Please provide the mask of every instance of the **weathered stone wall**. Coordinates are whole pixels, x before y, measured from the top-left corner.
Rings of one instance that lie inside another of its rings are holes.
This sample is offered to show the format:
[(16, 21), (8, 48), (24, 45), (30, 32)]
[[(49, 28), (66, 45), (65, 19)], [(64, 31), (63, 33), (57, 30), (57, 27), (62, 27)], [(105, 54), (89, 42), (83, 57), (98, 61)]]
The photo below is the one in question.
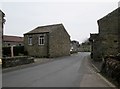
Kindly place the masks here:
[(2, 38), (3, 36), (2, 37), (3, 33), (3, 28), (4, 18), (4, 14), (0, 9), (0, 60), (2, 57)]
[[(103, 63), (101, 70), (102, 73), (106, 75), (106, 76), (110, 78), (110, 80), (115, 81), (119, 87), (120, 85), (120, 53), (119, 55), (120, 51), (120, 7), (118, 8), (112, 12), (110, 13), (106, 16), (99, 20), (98, 19), (99, 31), (99, 36), (97, 38), (99, 39), (96, 39), (96, 37), (93, 38), (91, 42), (92, 43), (92, 47), (93, 59), (97, 60), (97, 57), (100, 57), (102, 60), (102, 62), (98, 62), (100, 63), (98, 64)], [(93, 41), (94, 39), (94, 43)]]
[(67, 33), (65, 29), (64, 31), (65, 28), (64, 27), (60, 25), (61, 26), (57, 26), (57, 27), (54, 32), (53, 30), (49, 37), (49, 51), (50, 57), (54, 57), (63, 56), (70, 55), (70, 37)]
[[(40, 34), (36, 34), (26, 35), (24, 37), (24, 41), (25, 51), (27, 51), (28, 55), (36, 57), (47, 57), (48, 55), (48, 44), (49, 46), (48, 41), (48, 33), (43, 33), (45, 38), (45, 42), (44, 45), (39, 45), (38, 41)], [(32, 37), (32, 45), (29, 45), (28, 42), (28, 38), (31, 37)]]
[(95, 61), (101, 61), (102, 54), (102, 50), (100, 46), (101, 46), (99, 35), (100, 34), (90, 34), (90, 40), (89, 38), (91, 45), (91, 58)]
[[(119, 47), (119, 54), (120, 52), (120, 9), (118, 9), (118, 35)], [(119, 3), (120, 5), (120, 2)]]
[(3, 58), (2, 61), (2, 67), (4, 68), (13, 67), (21, 65), (26, 64), (34, 63), (34, 59), (31, 57), (23, 56), (19, 56), (21, 57), (11, 57)]
[[(35, 33), (29, 33), (24, 35), (24, 40), (25, 50), (29, 53), (27, 54), (31, 56), (42, 57), (57, 57), (61, 56), (70, 55), (70, 37), (69, 35), (62, 24), (54, 26), (46, 26), (45, 28), (43, 27), (39, 29), (39, 28), (37, 29), (38, 33), (37, 32)], [(45, 36), (45, 44), (43, 45), (38, 45), (38, 39), (41, 33), (40, 31), (48, 31), (43, 33)], [(32, 41), (32, 45), (28, 45), (28, 37), (32, 37), (33, 43)]]
[(118, 9), (116, 9), (116, 10), (112, 12), (106, 16), (99, 20), (98, 21), (99, 29), (99, 33), (100, 43), (101, 43), (99, 47), (102, 49), (102, 56), (104, 57), (106, 55), (116, 55), (117, 54), (119, 50), (118, 51), (119, 46), (118, 42), (119, 43), (118, 37), (119, 39), (118, 34)]

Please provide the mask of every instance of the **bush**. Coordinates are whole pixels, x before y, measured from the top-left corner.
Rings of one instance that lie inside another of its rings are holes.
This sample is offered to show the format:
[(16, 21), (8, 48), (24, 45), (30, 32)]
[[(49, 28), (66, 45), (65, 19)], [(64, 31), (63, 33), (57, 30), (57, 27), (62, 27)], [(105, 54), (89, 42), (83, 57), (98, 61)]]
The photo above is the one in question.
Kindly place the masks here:
[(106, 76), (112, 79), (116, 82), (119, 87), (120, 85), (120, 59), (119, 61), (120, 57), (119, 55), (119, 57), (117, 56), (109, 56), (105, 58), (105, 61), (102, 66), (102, 71), (101, 72), (105, 74), (106, 75), (108, 75)]

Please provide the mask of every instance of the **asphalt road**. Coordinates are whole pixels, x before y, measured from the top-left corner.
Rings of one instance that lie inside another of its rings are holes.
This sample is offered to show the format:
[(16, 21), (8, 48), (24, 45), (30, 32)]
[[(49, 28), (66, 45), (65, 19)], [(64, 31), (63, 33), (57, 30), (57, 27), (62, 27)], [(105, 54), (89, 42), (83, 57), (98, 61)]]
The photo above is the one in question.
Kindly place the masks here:
[(109, 86), (104, 80), (99, 77), (91, 65), (88, 59), (88, 57), (90, 53), (77, 53), (79, 54), (74, 54), (70, 56), (65, 57), (55, 58), (59, 60), (57, 60), (43, 64), (38, 65), (34, 66), (30, 66), (22, 69), (21, 70), (17, 70), (9, 72), (3, 73), (2, 78), (2, 87), (109, 87)]

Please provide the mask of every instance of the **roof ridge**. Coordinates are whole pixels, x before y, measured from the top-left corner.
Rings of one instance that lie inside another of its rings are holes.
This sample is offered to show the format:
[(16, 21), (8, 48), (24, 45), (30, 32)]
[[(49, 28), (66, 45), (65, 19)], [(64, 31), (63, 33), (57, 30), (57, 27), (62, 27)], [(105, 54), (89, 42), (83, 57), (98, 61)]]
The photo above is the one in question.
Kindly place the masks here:
[(34, 29), (40, 28), (52, 26), (55, 26), (62, 25), (62, 23), (58, 24), (53, 24), (40, 26), (39, 26)]
[[(24, 35), (26, 34), (35, 33), (33, 32), (37, 33), (35, 31), (39, 29), (40, 28), (44, 28), (57, 26), (62, 25), (63, 27), (63, 24), (61, 23), (57, 24), (55, 24), (49, 25), (39, 26), (32, 30), (24, 34)], [(47, 29), (42, 32), (49, 32), (51, 30)]]

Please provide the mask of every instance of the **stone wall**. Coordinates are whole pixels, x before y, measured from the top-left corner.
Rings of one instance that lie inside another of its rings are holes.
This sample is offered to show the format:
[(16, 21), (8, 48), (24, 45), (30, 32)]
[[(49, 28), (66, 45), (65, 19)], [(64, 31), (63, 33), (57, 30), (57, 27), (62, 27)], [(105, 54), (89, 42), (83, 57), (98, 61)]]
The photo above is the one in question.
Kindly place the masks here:
[(92, 52), (91, 50), (92, 57), (94, 60), (98, 60), (104, 58), (106, 56), (111, 55), (115, 55), (119, 53), (120, 53), (120, 10), (119, 12), (120, 8), (117, 8), (117, 9), (110, 13), (104, 17), (100, 19), (96, 22), (98, 22), (99, 31), (98, 36), (94, 36), (97, 34), (93, 34), (92, 36), (92, 33), (90, 37), (92, 40), (91, 39)]
[(99, 35), (100, 34), (90, 34), (90, 40), (89, 38), (91, 45), (91, 58), (95, 61), (101, 61), (102, 57), (101, 59), (102, 55), (102, 49), (100, 48), (103, 48), (99, 46), (101, 46)]
[(4, 18), (5, 14), (0, 10), (0, 60), (2, 57), (2, 44), (3, 32), (3, 25), (5, 21)]
[(33, 63), (34, 61), (35, 60), (31, 57), (23, 56), (19, 56), (21, 57), (10, 57), (2, 58), (2, 67), (4, 68), (13, 67), (25, 64)]
[(70, 37), (63, 26), (61, 26), (61, 25), (57, 27), (57, 30), (56, 28), (54, 32), (53, 30), (49, 37), (49, 51), (50, 57), (54, 57), (65, 56), (70, 55)]
[[(120, 9), (118, 9), (118, 35), (119, 47), (119, 54), (120, 52)], [(120, 2), (119, 3), (120, 5)]]
[[(44, 45), (39, 45), (38, 41), (39, 37), (41, 34), (36, 34), (26, 35), (24, 36), (24, 40), (25, 52), (26, 50), (29, 56), (40, 57), (48, 57), (48, 48), (49, 42), (48, 44), (49, 39), (48, 41), (48, 34), (50, 33), (43, 33), (45, 38), (45, 40), (44, 38), (45, 42)], [(28, 38), (31, 37), (32, 37), (32, 45), (29, 45), (28, 42)]]
[(119, 37), (118, 30), (118, 26), (119, 28), (118, 23), (118, 15), (119, 17), (118, 10), (119, 8), (110, 13), (106, 16), (99, 20), (98, 19), (99, 31), (99, 38), (101, 39), (100, 42), (101, 43), (99, 47), (101, 47), (102, 51), (102, 56), (109, 55), (116, 55), (117, 54), (119, 50), (118, 51), (119, 46), (119, 42), (118, 37), (119, 39), (118, 35)]

